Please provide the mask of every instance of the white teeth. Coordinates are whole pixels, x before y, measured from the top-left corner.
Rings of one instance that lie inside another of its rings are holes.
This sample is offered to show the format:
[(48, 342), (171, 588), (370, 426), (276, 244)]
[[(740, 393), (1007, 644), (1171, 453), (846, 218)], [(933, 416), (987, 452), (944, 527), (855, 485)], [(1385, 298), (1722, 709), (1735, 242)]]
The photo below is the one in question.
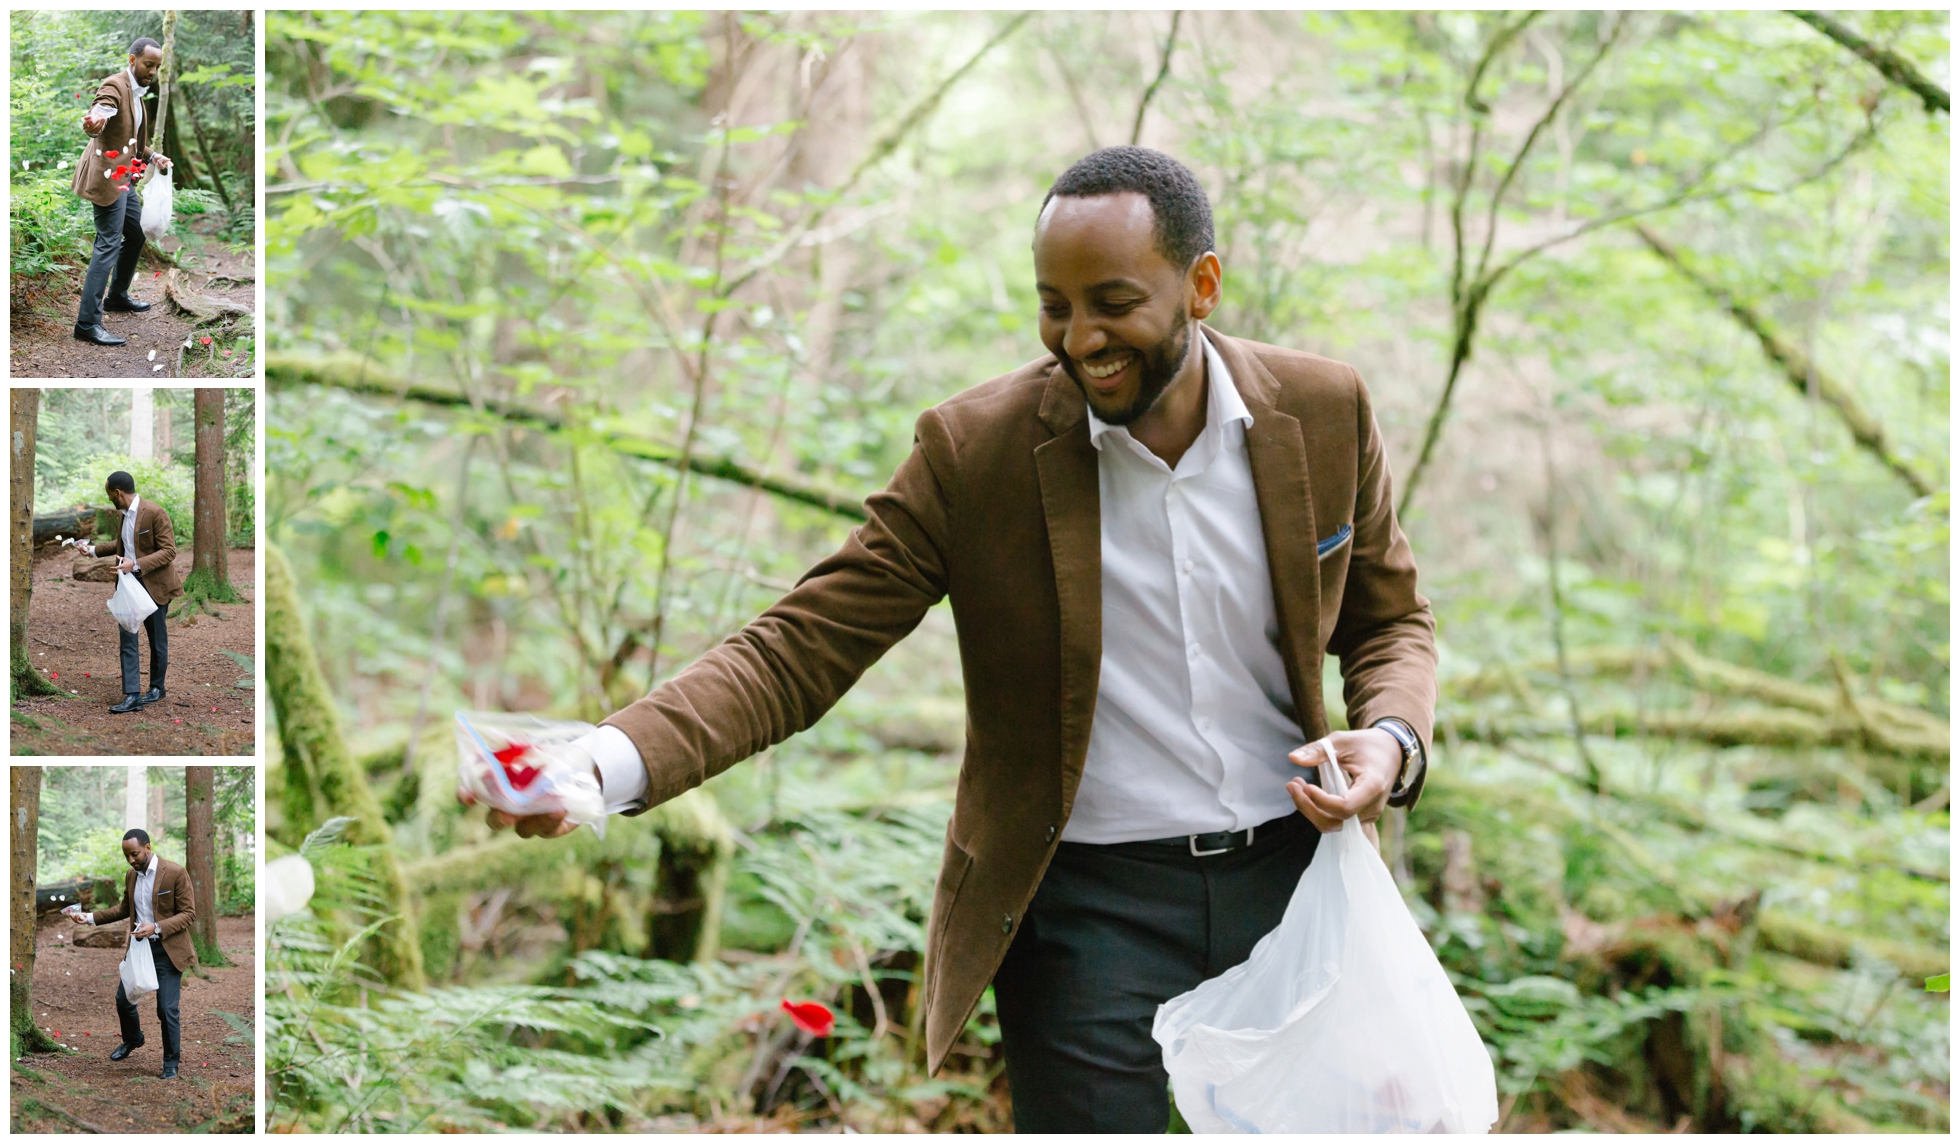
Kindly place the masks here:
[(1083, 369), (1090, 376), (1099, 380), (1107, 378), (1118, 372), (1128, 364), (1130, 359), (1129, 354), (1111, 363), (1100, 367), (1083, 364)]

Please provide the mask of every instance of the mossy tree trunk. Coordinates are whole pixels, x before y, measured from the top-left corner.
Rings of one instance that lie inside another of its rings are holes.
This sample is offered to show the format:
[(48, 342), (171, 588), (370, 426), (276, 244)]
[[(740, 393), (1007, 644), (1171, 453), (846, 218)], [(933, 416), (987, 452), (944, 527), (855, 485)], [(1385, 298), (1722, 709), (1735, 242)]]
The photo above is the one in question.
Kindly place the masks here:
[(193, 560), (192, 569), (183, 586), (184, 592), (178, 615), (194, 610), (211, 610), (210, 604), (239, 602), (240, 598), (229, 581), (225, 495), (225, 390), (202, 386), (194, 391), (195, 450)]
[(22, 1052), (54, 1052), (59, 1046), (33, 1021), (32, 982), (35, 961), (36, 923), (36, 894), (39, 798), (43, 768), (33, 766), (10, 767), (10, 850), (11, 872), (10, 935), (12, 975), (10, 985), (12, 1055), (17, 1058)]
[(265, 562), (264, 613), (267, 683), (278, 725), (285, 770), (285, 811), (288, 829), (306, 831), (335, 816), (352, 816), (356, 821), (346, 837), (350, 843), (374, 846), (374, 868), (391, 910), (400, 915), (399, 923), (382, 929), (373, 941), (374, 966), (392, 983), (412, 990), (422, 987), (423, 974), (413, 901), (405, 885), (395, 853), (391, 831), (365, 777), (344, 743), (334, 703), (318, 664), (299, 605), (297, 587), (289, 564), (278, 545), (267, 545)]
[(35, 468), (35, 443), (39, 401), (39, 389), (14, 389), (10, 391), (11, 450), (10, 459), (12, 530), (10, 541), (10, 643), (13, 697), (60, 694), (59, 690), (32, 665), (27, 646), (33, 546), (33, 503)]
[(215, 771), (209, 766), (186, 766), (185, 771), (185, 838), (186, 868), (192, 883), (196, 907), (193, 936), (200, 964), (210, 967), (223, 967), (231, 964), (218, 947), (217, 934), (216, 836), (214, 808)]

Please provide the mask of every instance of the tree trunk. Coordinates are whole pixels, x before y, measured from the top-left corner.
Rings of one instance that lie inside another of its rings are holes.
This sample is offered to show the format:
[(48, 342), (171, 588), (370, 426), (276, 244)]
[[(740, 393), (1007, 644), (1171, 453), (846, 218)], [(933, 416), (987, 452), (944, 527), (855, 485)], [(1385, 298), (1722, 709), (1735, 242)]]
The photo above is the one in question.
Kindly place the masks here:
[(33, 521), (36, 428), (38, 420), (39, 389), (11, 389), (10, 394), (11, 445), (10, 463), (12, 527), (10, 542), (10, 636), (12, 691), (14, 697), (56, 694), (60, 691), (33, 667), (28, 652), (27, 632), (32, 579)]
[(219, 175), (219, 169), (206, 142), (196, 115), (190, 89), (186, 88), (181, 92), (184, 106), (184, 117), (190, 124), (193, 137), (206, 168), (206, 178), (216, 190), (228, 213), (235, 209), (228, 191)]
[(214, 768), (207, 766), (186, 766), (185, 771), (185, 810), (186, 868), (192, 882), (196, 907), (194, 936), (199, 947), (199, 960), (206, 964), (226, 964), (222, 959), (214, 961), (211, 955), (218, 954), (217, 931), (218, 896), (217, 892), (214, 811)]
[(142, 825), (153, 837), (153, 845), (166, 831), (168, 826), (167, 817), (168, 806), (163, 776), (159, 775), (159, 781), (147, 783), (149, 804), (146, 820)]
[(178, 19), (178, 10), (166, 10), (164, 14), (160, 64), (158, 75), (159, 94), (156, 120), (152, 136), (159, 150), (165, 146), (166, 134), (169, 124), (169, 105), (176, 73), (174, 54), (174, 42)]
[(378, 932), (373, 940), (373, 964), (391, 984), (419, 990), (424, 977), (414, 911), (392, 844), (393, 835), (363, 773), (344, 743), (333, 699), (320, 670), (298, 603), (298, 594), (291, 568), (279, 547), (266, 546), (264, 597), (264, 637), (267, 685), (277, 720), (285, 768), (285, 818), (290, 829), (303, 833), (334, 816), (347, 815), (357, 820), (346, 836), (351, 844), (373, 846), (373, 868), (387, 909), (398, 913), (401, 921)]
[(137, 828), (148, 830), (149, 806), (147, 766), (130, 766), (128, 772), (122, 827), (124, 831)]
[(13, 971), (10, 984), (12, 1053), (15, 1058), (28, 1051), (47, 1052), (57, 1048), (52, 1039), (33, 1021), (32, 990), (36, 936), (35, 890), (37, 869), (39, 794), (43, 769), (32, 766), (14, 766), (9, 769), (11, 810), (10, 855), (11, 866), (10, 961)]
[(195, 444), (193, 566), (185, 581), (178, 616), (193, 610), (212, 610), (209, 605), (216, 602), (239, 602), (240, 598), (228, 579), (228, 517), (225, 504), (225, 389), (201, 386), (194, 391)]

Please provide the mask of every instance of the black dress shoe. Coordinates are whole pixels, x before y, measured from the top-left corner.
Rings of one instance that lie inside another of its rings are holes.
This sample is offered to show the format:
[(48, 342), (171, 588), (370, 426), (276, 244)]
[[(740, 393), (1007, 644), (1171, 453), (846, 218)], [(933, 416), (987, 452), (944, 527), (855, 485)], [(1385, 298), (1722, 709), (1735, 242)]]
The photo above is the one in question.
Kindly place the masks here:
[(161, 686), (157, 686), (142, 694), (139, 700), (140, 704), (147, 705), (161, 701), (165, 696), (165, 691)]
[(145, 696), (134, 693), (130, 693), (125, 695), (123, 700), (109, 709), (111, 713), (128, 713), (136, 710), (145, 705)]
[(163, 1062), (161, 1074), (161, 1079), (172, 1079), (177, 1077), (179, 1064), (175, 1060)]
[(105, 310), (113, 312), (142, 312), (151, 308), (153, 304), (137, 301), (125, 295), (113, 295), (107, 298), (104, 306)]
[(99, 324), (85, 326), (79, 324), (74, 327), (73, 336), (78, 340), (104, 346), (118, 346), (126, 344), (126, 339), (112, 334)]
[(108, 1055), (112, 1061), (119, 1061), (127, 1057), (135, 1048), (140, 1047), (145, 1042), (139, 1041), (134, 1044), (122, 1043)]

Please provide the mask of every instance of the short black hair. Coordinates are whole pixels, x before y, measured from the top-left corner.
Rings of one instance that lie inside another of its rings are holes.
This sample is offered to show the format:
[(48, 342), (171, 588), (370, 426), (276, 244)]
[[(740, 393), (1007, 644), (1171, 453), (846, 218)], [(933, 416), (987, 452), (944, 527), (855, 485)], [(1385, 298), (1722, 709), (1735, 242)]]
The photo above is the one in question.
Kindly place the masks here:
[(1043, 211), (1056, 196), (1087, 197), (1132, 192), (1145, 194), (1153, 209), (1156, 246), (1169, 261), (1183, 268), (1214, 247), (1213, 221), (1208, 197), (1195, 175), (1179, 161), (1161, 152), (1134, 146), (1111, 146), (1096, 151), (1073, 164), (1055, 182), (1042, 202)]
[(106, 482), (106, 489), (110, 491), (121, 491), (133, 493), (135, 489), (134, 478), (127, 472), (119, 470), (110, 474)]
[(150, 845), (151, 840), (147, 832), (140, 828), (131, 828), (123, 837), (124, 842), (133, 839), (146, 847)]
[(161, 45), (154, 39), (147, 37), (140, 37), (130, 45), (129, 54), (133, 56), (140, 56), (149, 48), (156, 47), (161, 53)]

